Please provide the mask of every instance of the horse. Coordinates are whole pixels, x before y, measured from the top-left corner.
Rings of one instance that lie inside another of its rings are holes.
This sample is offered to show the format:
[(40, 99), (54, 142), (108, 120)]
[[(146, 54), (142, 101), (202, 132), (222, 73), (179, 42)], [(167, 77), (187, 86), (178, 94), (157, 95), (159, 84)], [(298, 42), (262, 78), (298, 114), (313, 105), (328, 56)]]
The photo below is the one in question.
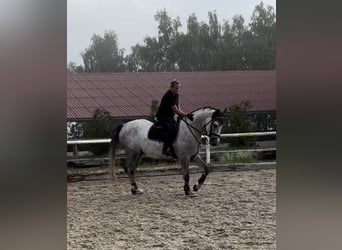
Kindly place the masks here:
[[(208, 166), (200, 156), (199, 152), (201, 141), (201, 136), (206, 134), (210, 139), (210, 143), (213, 147), (220, 144), (220, 135), (223, 123), (223, 113), (218, 109), (210, 107), (204, 107), (193, 111), (193, 117), (192, 121), (186, 116), (181, 117), (178, 123), (178, 130), (176, 138), (172, 144), (176, 155), (181, 166), (184, 183), (184, 189), (185, 195), (194, 195), (190, 189), (189, 182), (189, 165), (191, 161), (195, 162), (202, 170), (202, 175), (193, 187), (193, 191), (197, 192), (203, 184), (209, 172)], [(172, 159), (173, 157), (162, 154), (163, 141), (148, 138), (148, 133), (153, 123), (145, 119), (136, 119), (123, 124), (118, 125), (113, 131), (110, 146), (109, 154), (112, 177), (116, 179), (115, 170), (115, 157), (118, 146), (125, 151), (126, 161), (122, 166), (130, 181), (132, 194), (142, 194), (144, 191), (138, 187), (135, 178), (136, 169), (140, 161), (143, 156), (155, 159)]]

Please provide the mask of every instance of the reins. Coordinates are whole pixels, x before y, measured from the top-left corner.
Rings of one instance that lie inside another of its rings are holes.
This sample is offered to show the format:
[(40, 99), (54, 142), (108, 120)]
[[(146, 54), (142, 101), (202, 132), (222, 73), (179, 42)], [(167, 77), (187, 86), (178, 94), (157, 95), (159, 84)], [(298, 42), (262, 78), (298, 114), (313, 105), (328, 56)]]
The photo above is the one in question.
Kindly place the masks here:
[[(191, 130), (193, 129), (201, 135), (202, 135), (202, 131), (198, 130), (197, 128), (193, 126), (189, 123), (188, 124), (186, 117), (185, 119), (181, 119), (184, 121), (187, 126), (187, 127), (192, 135), (194, 137), (198, 144), (202, 144), (201, 143), (197, 138), (193, 131)], [(192, 128), (189, 128), (190, 127)]]
[[(201, 135), (211, 136), (215, 136), (220, 138), (222, 136), (218, 135), (220, 134), (212, 133), (212, 124), (214, 120), (213, 118), (202, 127), (205, 128), (201, 131), (195, 127), (190, 124), (187, 120), (185, 116), (184, 119), (182, 117), (183, 122), (184, 121), (192, 135), (194, 137), (198, 144), (202, 144), (201, 143), (197, 138), (193, 131), (194, 130)], [(210, 132), (211, 133), (207, 134), (206, 128), (211, 122)], [(206, 133), (204, 134), (203, 131), (204, 129)]]

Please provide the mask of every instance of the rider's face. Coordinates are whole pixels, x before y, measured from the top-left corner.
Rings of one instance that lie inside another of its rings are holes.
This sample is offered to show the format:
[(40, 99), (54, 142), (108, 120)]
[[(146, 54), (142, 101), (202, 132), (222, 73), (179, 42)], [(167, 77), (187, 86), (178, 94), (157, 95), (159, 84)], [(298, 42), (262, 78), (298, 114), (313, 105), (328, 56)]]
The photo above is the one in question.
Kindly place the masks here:
[(178, 94), (179, 88), (180, 88), (180, 84), (175, 84), (172, 88), (171, 86), (171, 90), (173, 94)]

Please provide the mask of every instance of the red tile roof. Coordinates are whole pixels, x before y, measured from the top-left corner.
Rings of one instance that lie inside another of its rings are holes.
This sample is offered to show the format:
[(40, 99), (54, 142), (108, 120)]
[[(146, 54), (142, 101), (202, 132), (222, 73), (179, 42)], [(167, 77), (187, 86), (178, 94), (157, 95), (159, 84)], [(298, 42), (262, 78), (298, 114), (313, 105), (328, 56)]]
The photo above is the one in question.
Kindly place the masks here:
[(137, 73), (68, 73), (67, 78), (67, 119), (88, 119), (92, 117), (93, 113), (96, 108), (104, 108), (116, 117), (131, 116), (149, 116), (152, 100), (160, 100), (162, 96), (168, 89), (172, 79), (178, 79), (181, 83), (180, 96), (180, 104), (183, 110), (188, 112), (204, 106), (210, 106), (222, 109), (238, 103), (242, 100), (249, 100), (253, 106), (251, 111), (263, 111), (276, 110), (276, 71), (272, 70), (268, 71), (227, 71), (193, 72), (169, 72)]

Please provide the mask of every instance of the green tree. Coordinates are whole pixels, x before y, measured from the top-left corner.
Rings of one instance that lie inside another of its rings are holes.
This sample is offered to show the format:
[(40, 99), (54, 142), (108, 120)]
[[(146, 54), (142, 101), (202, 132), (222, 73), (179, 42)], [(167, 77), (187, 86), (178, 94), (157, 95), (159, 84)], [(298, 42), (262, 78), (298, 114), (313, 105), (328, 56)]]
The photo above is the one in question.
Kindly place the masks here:
[(276, 18), (274, 10), (272, 6), (268, 6), (265, 8), (262, 1), (260, 4), (256, 6), (254, 10), (252, 15), (250, 25), (251, 39), (249, 39), (250, 43), (248, 47), (250, 51), (248, 58), (249, 63), (253, 69), (275, 69), (276, 45), (275, 33), (276, 31)]
[(162, 53), (160, 49), (160, 46), (157, 40), (157, 38), (153, 37), (147, 37), (144, 39), (145, 45), (145, 46), (138, 47), (138, 58), (141, 64), (139, 65), (142, 70), (146, 72), (162, 71), (162, 57), (163, 57)]
[(222, 28), (218, 20), (216, 12), (215, 11), (213, 12), (208, 12), (209, 24), (209, 31), (210, 41), (208, 50), (209, 50), (208, 66), (208, 70), (221, 70), (223, 65), (222, 55), (223, 53), (222, 38), (223, 40), (222, 32)]
[(173, 47), (173, 55), (175, 59), (175, 71), (191, 71), (192, 69), (192, 63), (190, 63), (190, 58), (192, 54), (191, 51), (192, 48), (190, 43), (189, 40), (185, 34), (181, 33), (179, 34), (178, 34), (177, 38)]
[(101, 35), (94, 34), (91, 39), (91, 44), (82, 54), (84, 65), (84, 72), (122, 72), (126, 70), (126, 66), (124, 63), (124, 50), (118, 48), (117, 36), (114, 31), (106, 31), (103, 37), (99, 36)]
[(209, 25), (203, 22), (199, 23), (195, 14), (192, 14), (187, 21), (187, 34), (178, 37), (183, 40), (178, 45), (182, 44), (183, 48), (177, 50), (182, 51), (178, 59), (180, 71), (202, 71), (209, 70), (210, 55), (211, 41), (210, 33), (210, 29)]
[(180, 67), (181, 71), (194, 71), (198, 70), (201, 63), (200, 53), (202, 48), (201, 49), (200, 38), (200, 24), (197, 19), (197, 16), (193, 13), (194, 14), (190, 15), (187, 21), (187, 33), (184, 37), (182, 44), (183, 46), (182, 53), (180, 56)]
[(231, 29), (234, 45), (233, 55), (232, 55), (234, 59), (234, 69), (239, 70), (245, 69), (249, 69), (248, 65), (246, 62), (246, 47), (248, 40), (248, 33), (247, 28), (244, 24), (244, 18), (240, 15), (235, 15), (233, 18), (233, 23), (231, 27)]
[(235, 15), (232, 19), (231, 25), (227, 20), (221, 25), (218, 19), (216, 12), (208, 12), (208, 23), (198, 21), (195, 13), (191, 14), (187, 20), (187, 29), (186, 33), (177, 31), (182, 25), (178, 18), (172, 19), (168, 14), (166, 10), (157, 11), (154, 17), (158, 24), (158, 35), (155, 37), (146, 37), (142, 45), (138, 44), (132, 47), (132, 53), (127, 56), (125, 60), (129, 71), (137, 72), (142, 71), (197, 71), (220, 70), (240, 70), (263, 69), (275, 69), (275, 15), (273, 7), (268, 6), (265, 8), (262, 2), (254, 8), (250, 24), (245, 25), (245, 19), (240, 15)]
[(181, 25), (179, 18), (173, 19), (169, 16), (166, 10), (158, 10), (154, 17), (158, 24), (158, 37), (145, 37), (143, 45), (138, 44), (132, 47), (132, 53), (125, 58), (129, 71), (143, 71), (147, 72), (158, 71), (177, 71), (179, 68), (178, 64), (179, 54), (178, 50), (179, 48), (178, 44), (179, 34), (178, 30)]
[(71, 61), (71, 62), (68, 63), (67, 68), (67, 72), (70, 73), (80, 73), (84, 72), (83, 66), (81, 65), (76, 65), (76, 63)]
[[(84, 132), (84, 137), (88, 139), (98, 139), (109, 138), (111, 137), (112, 129), (112, 118), (109, 112), (103, 108), (99, 108), (95, 110), (91, 120), (85, 125)], [(96, 155), (100, 155), (104, 153), (107, 153), (108, 149), (108, 145), (102, 144), (91, 144), (91, 151)]]
[(237, 62), (235, 54), (236, 48), (235, 39), (232, 32), (231, 27), (228, 21), (225, 21), (223, 25), (222, 46), (222, 54), (220, 55), (222, 63), (222, 67), (221, 70), (232, 70), (237, 69)]
[(144, 62), (140, 55), (142, 48), (143, 47), (138, 44), (136, 45), (131, 47), (132, 53), (126, 56), (125, 59), (125, 63), (127, 64), (127, 68), (129, 72), (139, 72), (143, 70), (143, 66)]
[(160, 54), (160, 67), (162, 71), (176, 71), (176, 65), (177, 59), (174, 55), (175, 45), (178, 33), (178, 29), (182, 26), (178, 16), (176, 19), (172, 19), (169, 15), (165, 9), (158, 11), (154, 17), (158, 24), (158, 46)]

